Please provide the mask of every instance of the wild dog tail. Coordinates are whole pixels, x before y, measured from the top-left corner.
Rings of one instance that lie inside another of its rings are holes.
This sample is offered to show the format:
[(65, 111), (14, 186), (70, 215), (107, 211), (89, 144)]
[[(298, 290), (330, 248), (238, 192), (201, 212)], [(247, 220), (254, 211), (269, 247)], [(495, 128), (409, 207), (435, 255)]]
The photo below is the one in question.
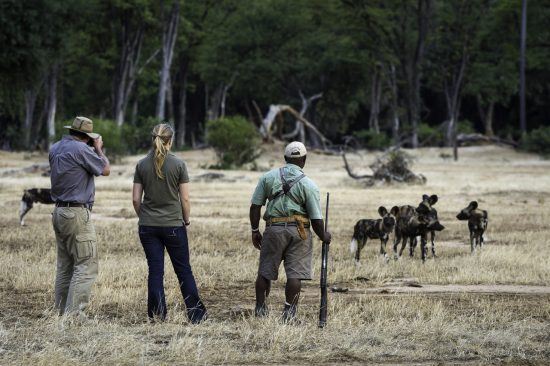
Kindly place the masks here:
[(354, 237), (353, 237), (350, 243), (350, 252), (353, 254), (355, 254), (357, 250), (358, 245), (357, 244), (357, 239)]

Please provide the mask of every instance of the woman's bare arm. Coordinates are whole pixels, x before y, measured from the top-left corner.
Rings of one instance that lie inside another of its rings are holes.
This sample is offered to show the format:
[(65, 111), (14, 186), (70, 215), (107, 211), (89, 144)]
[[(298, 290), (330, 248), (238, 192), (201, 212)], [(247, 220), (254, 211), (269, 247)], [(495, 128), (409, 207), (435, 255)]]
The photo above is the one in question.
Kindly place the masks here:
[(189, 223), (190, 213), (190, 209), (189, 188), (189, 184), (187, 183), (181, 183), (179, 186), (179, 193), (183, 216), (184, 223)]
[(137, 215), (139, 216), (140, 208), (142, 200), (143, 188), (142, 184), (138, 183), (134, 183), (133, 185), (132, 196), (132, 201), (134, 209)]

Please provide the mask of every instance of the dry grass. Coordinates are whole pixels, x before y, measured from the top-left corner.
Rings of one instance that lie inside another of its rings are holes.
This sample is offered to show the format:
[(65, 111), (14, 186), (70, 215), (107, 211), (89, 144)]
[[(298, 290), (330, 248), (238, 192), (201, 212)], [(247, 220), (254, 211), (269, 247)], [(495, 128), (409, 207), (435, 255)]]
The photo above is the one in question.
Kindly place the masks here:
[[(435, 362), (550, 362), (550, 296), (546, 293), (528, 295), (456, 293), (381, 294), (377, 289), (404, 278), (413, 278), (421, 284), (460, 285), (548, 285), (550, 281), (550, 174), (550, 162), (502, 148), (463, 148), (458, 164), (439, 157), (441, 149), (428, 149), (412, 152), (418, 158), (413, 170), (429, 178), (426, 186), (380, 186), (366, 189), (346, 176), (339, 157), (311, 155), (305, 172), (319, 184), (322, 193), (331, 191), (331, 230), (334, 236), (328, 280), (353, 290), (346, 294), (331, 294), (328, 328), (317, 330), (318, 289), (316, 280), (305, 285), (300, 313), (304, 326), (285, 326), (278, 323), (277, 314), (282, 305), (284, 277), (276, 283), (270, 301), (273, 315), (263, 321), (251, 317), (258, 252), (250, 245), (247, 212), (251, 192), (260, 173), (241, 171), (224, 172), (235, 182), (197, 182), (192, 185), (192, 223), (190, 234), (193, 270), (212, 319), (200, 326), (187, 325), (182, 308), (182, 302), (171, 266), (167, 263), (166, 291), (170, 309), (168, 323), (153, 325), (146, 324), (146, 262), (139, 242), (130, 200), (131, 179), (137, 157), (129, 158), (115, 167), (111, 178), (98, 178), (94, 213), (100, 251), (100, 274), (94, 288), (89, 323), (83, 325), (57, 318), (51, 310), (55, 264), (55, 243), (50, 221), (51, 207), (38, 205), (27, 215), (27, 227), (18, 227), (17, 211), (23, 188), (50, 186), (47, 177), (21, 175), (2, 176), (2, 172), (44, 161), (45, 156), (0, 153), (0, 364), (70, 364), (75, 363), (162, 364), (169, 363), (194, 364), (378, 362), (382, 363)], [(361, 267), (355, 267), (347, 249), (355, 220), (375, 216), (378, 205), (417, 204), (422, 193), (437, 193), (441, 198), (436, 206), (445, 229), (438, 238), (438, 258), (422, 264), (419, 257), (386, 263), (378, 257), (379, 244), (371, 241), (364, 252)], [(470, 256), (466, 225), (453, 217), (474, 198), (489, 212), (488, 242), (482, 253)], [(210, 151), (183, 153), (193, 177), (205, 172), (201, 167), (215, 159)], [(280, 162), (275, 151), (266, 151), (259, 164), (266, 169)], [(374, 160), (367, 154), (363, 159), (352, 155), (349, 160), (356, 170)], [(367, 283), (355, 280), (358, 276), (370, 278)], [(318, 256), (314, 268), (320, 268)]]

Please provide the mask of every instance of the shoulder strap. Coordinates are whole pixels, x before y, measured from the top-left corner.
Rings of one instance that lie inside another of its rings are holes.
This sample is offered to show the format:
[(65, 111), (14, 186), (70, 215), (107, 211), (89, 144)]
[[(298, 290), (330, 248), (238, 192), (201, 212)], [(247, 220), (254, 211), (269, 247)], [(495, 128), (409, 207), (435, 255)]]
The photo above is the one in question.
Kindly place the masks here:
[(292, 187), (306, 176), (303, 174), (298, 177), (292, 181), (289, 182), (285, 179), (283, 169), (285, 168), (280, 168), (279, 171), (280, 178), (282, 183), (282, 190), (281, 190), (276, 193), (271, 197), (270, 201), (272, 201), (281, 196), (284, 195), (288, 194)]

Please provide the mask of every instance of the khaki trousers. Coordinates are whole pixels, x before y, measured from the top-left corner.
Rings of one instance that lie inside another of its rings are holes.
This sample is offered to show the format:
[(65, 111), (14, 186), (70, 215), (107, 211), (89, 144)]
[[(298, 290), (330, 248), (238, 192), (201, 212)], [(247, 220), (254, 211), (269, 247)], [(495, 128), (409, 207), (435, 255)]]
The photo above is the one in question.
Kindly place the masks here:
[(98, 270), (97, 242), (95, 229), (91, 221), (91, 213), (87, 208), (75, 207), (56, 207), (52, 218), (57, 244), (57, 268), (55, 284), (55, 306), (59, 311), (60, 315), (67, 313), (83, 313), (88, 305), (92, 286), (97, 276)]

